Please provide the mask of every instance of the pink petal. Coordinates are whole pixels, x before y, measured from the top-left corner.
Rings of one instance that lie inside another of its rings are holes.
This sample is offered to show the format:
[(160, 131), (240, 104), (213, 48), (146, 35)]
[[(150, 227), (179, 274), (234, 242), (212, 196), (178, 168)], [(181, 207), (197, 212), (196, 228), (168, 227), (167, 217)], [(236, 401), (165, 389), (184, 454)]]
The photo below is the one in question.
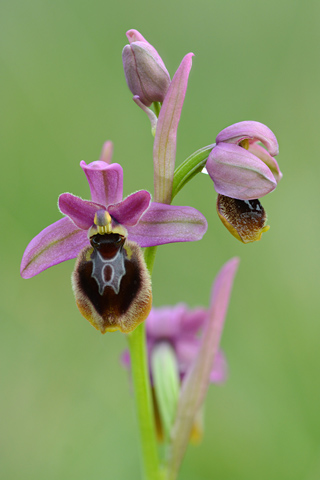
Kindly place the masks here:
[(233, 143), (237, 144), (244, 139), (250, 139), (254, 142), (259, 141), (263, 143), (267, 149), (271, 156), (275, 156), (279, 154), (279, 149), (277, 140), (273, 132), (265, 125), (259, 122), (253, 121), (244, 121), (232, 125), (225, 128), (217, 135), (216, 140), (217, 144), (221, 142)]
[(130, 195), (125, 199), (119, 203), (114, 205), (109, 205), (108, 211), (112, 217), (120, 223), (125, 226), (132, 226), (136, 225), (139, 221), (141, 217), (149, 207), (151, 202), (151, 197), (150, 193), (144, 190), (141, 190)]
[(198, 211), (192, 207), (167, 205), (153, 202), (136, 226), (128, 228), (129, 240), (135, 241), (142, 247), (155, 246), (169, 243), (200, 240), (203, 236), (207, 229), (207, 222), (204, 216)]
[(130, 44), (133, 42), (140, 41), (147, 43), (148, 43), (146, 39), (144, 38), (140, 32), (134, 29), (131, 29), (126, 32), (126, 35)]
[(146, 324), (146, 329), (148, 340), (152, 339), (156, 341), (163, 339), (168, 341), (172, 341), (177, 338), (178, 339), (181, 332), (180, 326), (181, 322), (181, 318), (187, 311), (187, 305), (181, 303), (174, 306), (170, 306), (152, 309), (147, 319)]
[(102, 205), (82, 199), (78, 197), (68, 193), (64, 193), (59, 196), (58, 202), (58, 206), (60, 210), (63, 214), (68, 216), (77, 227), (82, 229), (87, 230), (93, 225), (95, 213), (99, 210), (104, 208)]
[(175, 346), (177, 358), (178, 359), (179, 371), (182, 377), (187, 373), (196, 357), (199, 350), (200, 342), (199, 338), (195, 337), (191, 337), (182, 339), (176, 342), (176, 346)]
[(24, 253), (21, 264), (21, 276), (24, 278), (31, 278), (44, 270), (52, 266), (73, 258), (77, 257), (78, 254), (84, 247), (89, 245), (86, 232), (76, 227), (72, 221), (68, 218), (63, 218), (50, 225), (40, 232), (28, 245)]
[(215, 146), (209, 155), (206, 168), (214, 183), (216, 191), (221, 194), (230, 197), (243, 200), (250, 200), (260, 198), (275, 189), (277, 183), (270, 169), (261, 160), (244, 148), (237, 145), (225, 143), (221, 143)]
[(91, 194), (91, 198), (93, 202), (96, 202), (106, 207), (111, 204), (117, 203), (122, 200), (123, 190), (123, 172), (122, 167), (116, 163), (109, 165), (104, 161), (100, 160), (91, 163), (87, 165), (84, 161), (80, 161), (80, 165), (84, 172), (88, 180)]
[(265, 148), (260, 145), (256, 143), (252, 143), (249, 147), (248, 151), (257, 157), (261, 160), (268, 166), (272, 173), (277, 183), (280, 181), (283, 175), (275, 158), (269, 154)]
[(203, 308), (196, 308), (191, 310), (186, 310), (184, 314), (182, 315), (180, 323), (180, 328), (181, 334), (193, 336), (202, 329), (204, 325), (208, 315), (207, 309)]

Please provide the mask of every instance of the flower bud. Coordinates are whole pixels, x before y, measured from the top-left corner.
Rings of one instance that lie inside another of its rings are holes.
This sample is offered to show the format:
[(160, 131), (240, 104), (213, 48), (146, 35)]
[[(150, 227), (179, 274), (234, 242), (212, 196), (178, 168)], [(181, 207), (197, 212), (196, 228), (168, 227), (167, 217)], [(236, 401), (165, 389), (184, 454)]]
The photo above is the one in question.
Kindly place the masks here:
[(82, 315), (97, 329), (102, 332), (119, 330), (124, 333), (128, 333), (132, 331), (142, 322), (146, 319), (150, 311), (152, 302), (151, 281), (140, 247), (134, 242), (127, 241), (125, 235), (126, 231), (118, 225), (114, 229), (111, 217), (105, 210), (99, 210), (95, 216), (95, 225), (89, 231), (91, 247), (85, 247), (79, 254), (72, 277), (72, 282), (77, 305)]
[[(240, 122), (224, 129), (218, 135), (216, 139), (216, 145), (211, 152), (207, 160), (206, 168), (214, 183), (217, 192), (225, 196), (243, 200), (254, 200), (263, 196), (275, 189), (282, 175), (274, 156), (278, 154), (278, 144), (276, 138), (271, 130), (262, 123), (249, 121), (247, 122)], [(260, 146), (257, 142), (261, 142), (265, 147)]]
[(144, 105), (149, 106), (154, 102), (163, 102), (165, 96), (170, 84), (170, 76), (160, 56), (153, 46), (148, 43), (140, 33), (135, 30), (129, 30), (127, 34), (130, 44), (125, 46), (122, 53), (123, 65), (127, 84), (133, 95), (138, 96), (140, 100)]
[(219, 194), (217, 200), (217, 211), (220, 218), (223, 223), (233, 236), (243, 243), (250, 243), (261, 239), (262, 233), (266, 232), (270, 227), (266, 225), (267, 217), (264, 209), (258, 199), (244, 201), (232, 198)]

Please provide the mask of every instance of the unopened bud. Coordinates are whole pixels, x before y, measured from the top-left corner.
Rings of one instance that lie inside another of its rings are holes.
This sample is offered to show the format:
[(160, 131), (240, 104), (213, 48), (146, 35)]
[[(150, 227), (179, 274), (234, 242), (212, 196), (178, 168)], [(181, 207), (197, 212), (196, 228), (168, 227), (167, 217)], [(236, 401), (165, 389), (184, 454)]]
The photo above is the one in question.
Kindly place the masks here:
[(135, 31), (130, 31), (126, 33), (131, 45), (125, 45), (122, 54), (123, 64), (126, 80), (129, 88), (134, 95), (138, 96), (141, 101), (144, 105), (149, 106), (154, 102), (163, 102), (165, 96), (170, 84), (170, 76), (161, 58), (156, 50), (140, 35), (130, 35), (130, 32), (137, 32)]

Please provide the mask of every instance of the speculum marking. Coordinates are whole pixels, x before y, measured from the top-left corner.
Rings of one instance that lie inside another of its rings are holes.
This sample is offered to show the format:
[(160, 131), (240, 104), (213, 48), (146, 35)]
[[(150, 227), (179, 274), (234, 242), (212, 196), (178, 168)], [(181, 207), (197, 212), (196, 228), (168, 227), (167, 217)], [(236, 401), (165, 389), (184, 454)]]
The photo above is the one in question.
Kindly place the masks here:
[[(99, 288), (99, 294), (102, 295), (106, 286), (112, 287), (115, 293), (118, 294), (120, 290), (120, 284), (122, 278), (126, 272), (124, 264), (124, 255), (121, 247), (116, 253), (115, 256), (111, 258), (105, 259), (97, 249), (95, 249), (91, 256), (91, 260), (93, 264), (92, 272), (91, 276), (95, 279)], [(110, 277), (106, 281), (106, 276)], [(108, 272), (105, 270), (109, 270)]]

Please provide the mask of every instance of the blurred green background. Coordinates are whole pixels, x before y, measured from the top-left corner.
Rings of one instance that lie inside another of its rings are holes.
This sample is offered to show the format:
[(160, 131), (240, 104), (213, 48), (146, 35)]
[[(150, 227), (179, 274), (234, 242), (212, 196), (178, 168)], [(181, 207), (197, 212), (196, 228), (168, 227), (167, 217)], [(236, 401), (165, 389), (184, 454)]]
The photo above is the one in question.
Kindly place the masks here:
[(139, 452), (132, 394), (127, 375), (118, 362), (121, 351), (126, 347), (126, 338), (118, 333), (101, 336), (78, 313), (69, 282), (74, 261), (63, 263), (26, 282), (19, 277), (19, 264), (26, 245), (44, 227), (60, 218), (56, 197), (65, 190), (88, 199), (89, 189), (78, 162), (97, 160), (104, 140), (114, 140), (114, 160), (124, 166), (125, 195), (141, 188), (153, 190), (152, 139), (147, 118), (134, 103), (124, 80), (121, 57), (127, 28), (137, 28), (157, 48), (172, 76), (185, 53), (192, 51), (195, 55), (178, 134), (177, 164), (198, 148), (213, 142), (218, 131), (230, 124), (244, 120), (256, 120), (266, 124), (276, 133), (280, 146), (279, 161), (284, 177), (276, 191), (263, 199), (271, 228), (257, 244), (242, 245), (229, 234), (215, 214), (215, 192), (208, 176), (200, 175), (175, 198), (175, 204), (196, 206), (207, 217), (210, 228), (201, 243), (168, 245), (158, 249), (153, 279), (155, 306), (186, 301), (192, 306), (208, 304), (211, 284), (220, 266), (233, 255), (242, 257), (232, 297), (222, 343), (229, 362), (230, 376), (224, 387), (211, 387), (207, 398), (205, 435), (201, 446), (189, 448), (180, 477), (185, 480), (316, 480), (320, 478), (319, 351), (320, 334), (319, 307), (319, 219), (320, 3), (316, 1), (276, 0), (262, 1), (143, 1), (137, 2), (14, 0), (1, 1), (0, 33), (1, 41), (1, 216), (2, 220), (1, 273), (1, 444), (0, 477), (6, 480), (70, 480), (139, 479)]

